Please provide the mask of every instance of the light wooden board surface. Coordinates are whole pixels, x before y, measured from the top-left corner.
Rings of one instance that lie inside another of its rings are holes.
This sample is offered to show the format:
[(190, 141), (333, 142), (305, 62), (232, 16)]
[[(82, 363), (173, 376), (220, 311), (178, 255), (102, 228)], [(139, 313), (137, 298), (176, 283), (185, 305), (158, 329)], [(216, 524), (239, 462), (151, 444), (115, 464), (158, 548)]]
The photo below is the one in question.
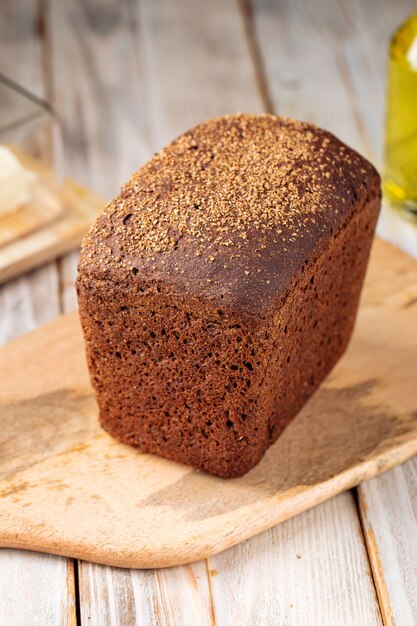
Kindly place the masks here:
[[(379, 160), (383, 111), (384, 71), (387, 36), (412, 9), (412, 0), (332, 3), (324, 7), (328, 30), (324, 31), (315, 19), (306, 20), (299, 39), (277, 51), (277, 31), (271, 28), (268, 35), (252, 27), (254, 22), (279, 20), (285, 24), (284, 31), (290, 32), (294, 11), (302, 13), (308, 3), (304, 0), (284, 3), (267, 0), (256, 2), (204, 3), (204, 20), (199, 18), (199, 1), (180, 5), (178, 12), (164, 2), (145, 5), (134, 0), (121, 4), (107, 0), (98, 7), (95, 2), (51, 3), (34, 3), (28, 0), (2, 2), (0, 24), (8, 23), (2, 30), (0, 68), (40, 95), (47, 95), (59, 111), (63, 125), (54, 132), (54, 161), (60, 175), (70, 175), (107, 197), (113, 194), (133, 169), (165, 140), (165, 133), (159, 140), (149, 133), (151, 108), (158, 106), (152, 125), (161, 123), (168, 140), (189, 125), (187, 115), (201, 117), (223, 111), (226, 98), (229, 110), (256, 110), (252, 100), (255, 88), (264, 82), (271, 92), (276, 91), (276, 76), (264, 71), (264, 81), (256, 77), (256, 87), (239, 67), (248, 63), (244, 45), (226, 40), (237, 37), (236, 30), (206, 29), (205, 22), (215, 25), (227, 4), (227, 24), (240, 22), (245, 5), (252, 7), (249, 31), (255, 31), (255, 44), (263, 49), (261, 71), (272, 58), (284, 70), (290, 57), (298, 54), (312, 65), (321, 44), (315, 38), (325, 39), (332, 30), (333, 15), (343, 4), (345, 13), (343, 38), (331, 37), (327, 53), (331, 57), (334, 45), (344, 45), (356, 91), (351, 103), (361, 102), (359, 113), (369, 136), (368, 142)], [(75, 303), (72, 281), (75, 275), (76, 255), (71, 255), (7, 286), (0, 291), (0, 334), (3, 341), (53, 318), (58, 310), (74, 309)], [(416, 229), (396, 216), (389, 215), (382, 234), (415, 254), (417, 250)], [(326, 583), (331, 571), (324, 557), (328, 545), (335, 545), (335, 555), (345, 539), (331, 523), (326, 525), (328, 532), (323, 543), (311, 545), (316, 560), (323, 562), (322, 578)], [(335, 498), (338, 506), (331, 510), (338, 526), (359, 546), (362, 538), (356, 533), (345, 499)], [(341, 98), (325, 76), (327, 61), (309, 102), (319, 111), (323, 98), (328, 102)], [(175, 71), (178, 82), (174, 85), (176, 113), (164, 106), (164, 84)], [(97, 587), (95, 610), (105, 619), (102, 603), (107, 592), (117, 603), (118, 585), (107, 587), (103, 584), (102, 591)], [(268, 561), (261, 567), (256, 563), (256, 584), (260, 588), (269, 581), (272, 563)], [(234, 59), (232, 75), (222, 74), (222, 68), (228, 65), (229, 45), (240, 51)], [(73, 70), (74, 57), (81, 42), (89, 63), (80, 62)], [(111, 103), (97, 122), (98, 99)], [(198, 97), (208, 73), (212, 82), (203, 99)], [(42, 612), (43, 594), (32, 597), (33, 607)], [(115, 579), (127, 576), (126, 571), (104, 568)], [(199, 51), (190, 48), (188, 32), (190, 21), (194, 31), (193, 40)], [(299, 94), (300, 115), (307, 119), (308, 107), (302, 105), (304, 95)], [(233, 590), (237, 588), (241, 579), (237, 571), (230, 581)], [(341, 118), (341, 131), (344, 122), (350, 127), (350, 112)], [(306, 590), (316, 589), (312, 580), (305, 578)], [(66, 4), (79, 15), (68, 19)], [(274, 102), (280, 113), (295, 114), (295, 109), (285, 110)], [(356, 607), (364, 598), (351, 595), (351, 601)], [(138, 79), (146, 66), (146, 87)], [(195, 85), (193, 96), (193, 111), (186, 103)], [(171, 596), (177, 590), (168, 583), (166, 593)], [(189, 13), (186, 30), (182, 25), (184, 12)], [(293, 560), (285, 563), (288, 573), (294, 569)], [(17, 620), (18, 610), (16, 605), (9, 621)], [(117, 624), (112, 616), (99, 623)], [(143, 53), (145, 36), (142, 29), (146, 29), (147, 55)], [(152, 609), (144, 596), (143, 611)], [(14, 551), (0, 552), (0, 561)], [(205, 44), (200, 46), (198, 36), (202, 31)], [(341, 598), (345, 590), (333, 589), (336, 595)], [(347, 613), (341, 623), (352, 624)], [(200, 73), (201, 54), (206, 70)], [(129, 575), (140, 577), (144, 573), (131, 571)], [(285, 524), (290, 527), (297, 522), (294, 518)], [(308, 529), (303, 526), (299, 531), (303, 537)], [(320, 601), (319, 588), (315, 594), (316, 603)], [(51, 558), (48, 565), (53, 570), (55, 560)], [(125, 601), (133, 603), (130, 592)], [(88, 79), (93, 75), (98, 78), (93, 83)], [(43, 154), (51, 154), (47, 144)], [(70, 51), (72, 62), (65, 62)], [(297, 589), (299, 599), (306, 596)], [(166, 52), (159, 55), (161, 45)], [(217, 33), (224, 39), (221, 45)], [(340, 16), (336, 21), (340, 29)]]
[[(183, 564), (210, 556), (307, 509), (417, 454), (417, 365), (415, 357), (417, 344), (406, 330), (417, 325), (417, 263), (390, 246), (376, 240), (355, 333), (349, 349), (326, 381), (256, 468), (240, 479), (225, 481), (137, 451), (119, 443), (99, 429), (95, 402), (89, 385), (82, 339), (77, 314), (65, 317), (4, 347), (0, 352), (0, 422), (1, 426), (0, 545), (41, 550), (111, 565), (148, 568)], [(42, 351), (42, 362), (35, 358)]]
[[(201, 626), (217, 624), (235, 626), (263, 626), (267, 624), (293, 624), (297, 626), (309, 626), (313, 623), (330, 626), (348, 624), (372, 626), (382, 623), (365, 547), (353, 497), (350, 493), (345, 493), (236, 547), (196, 564), (159, 570), (124, 570), (80, 562), (79, 567), (81, 614), (81, 622), (93, 626), (106, 626), (110, 624), (136, 625), (162, 625)], [(268, 577), (262, 575), (267, 571)]]

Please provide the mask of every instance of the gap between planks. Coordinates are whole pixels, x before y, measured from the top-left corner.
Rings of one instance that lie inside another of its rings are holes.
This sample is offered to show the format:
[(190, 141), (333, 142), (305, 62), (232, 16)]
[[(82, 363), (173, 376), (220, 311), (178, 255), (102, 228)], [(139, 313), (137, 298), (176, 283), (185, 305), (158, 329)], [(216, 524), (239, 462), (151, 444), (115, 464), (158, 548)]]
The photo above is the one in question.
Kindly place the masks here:
[(384, 626), (395, 626), (394, 623), (387, 619), (387, 607), (383, 600), (387, 595), (382, 588), (381, 579), (377, 576), (374, 565), (373, 551), (369, 541), (369, 533), (366, 532), (362, 506), (360, 502), (359, 486), (351, 490), (356, 509), (362, 535), (364, 547), (366, 551), (373, 583), (373, 584), (380, 608), (381, 616)]
[(237, 1), (242, 18), (250, 56), (254, 67), (256, 82), (260, 97), (264, 105), (265, 113), (275, 114), (275, 108), (271, 94), (262, 56), (262, 52), (258, 40), (255, 29), (253, 14), (253, 8), (250, 0), (235, 0)]
[(412, 458), (404, 464), (378, 477), (362, 483), (358, 488), (360, 511), (369, 556), (385, 624), (389, 626), (399, 625), (410, 626), (416, 623), (417, 609), (417, 601), (415, 590), (417, 571), (417, 458)]

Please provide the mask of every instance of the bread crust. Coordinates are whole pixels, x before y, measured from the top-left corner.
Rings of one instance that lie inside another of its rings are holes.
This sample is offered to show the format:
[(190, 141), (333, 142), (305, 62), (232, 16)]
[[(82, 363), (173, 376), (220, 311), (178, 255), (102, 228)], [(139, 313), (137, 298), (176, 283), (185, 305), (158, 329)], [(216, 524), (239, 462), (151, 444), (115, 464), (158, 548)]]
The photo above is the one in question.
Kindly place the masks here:
[(115, 437), (138, 448), (225, 477), (242, 476), (256, 464), (323, 380), (345, 349), (351, 335), (380, 203), (380, 176), (366, 160), (325, 131), (303, 123), (267, 115), (239, 115), (209, 120), (181, 136), (137, 172), (96, 222), (84, 241), (77, 282), (80, 311), (92, 384), (96, 392), (102, 426)]

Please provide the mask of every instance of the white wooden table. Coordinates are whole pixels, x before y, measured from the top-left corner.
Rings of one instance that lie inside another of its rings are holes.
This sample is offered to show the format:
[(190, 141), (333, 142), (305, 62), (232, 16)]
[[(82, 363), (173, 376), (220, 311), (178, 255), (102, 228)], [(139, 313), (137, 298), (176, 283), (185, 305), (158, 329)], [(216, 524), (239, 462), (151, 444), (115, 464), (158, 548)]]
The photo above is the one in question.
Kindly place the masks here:
[[(58, 175), (68, 174), (110, 198), (132, 171), (167, 141), (202, 119), (227, 112), (267, 110), (312, 121), (326, 127), (380, 165), (382, 140), (386, 51), (389, 34), (412, 11), (412, 0), (209, 0), (2, 0), (0, 11), (0, 70), (51, 102), (59, 113), (60, 122), (44, 143), (44, 158), (53, 164)], [(41, 626), (62, 624), (121, 625), (139, 624), (198, 625), (332, 625), (417, 624), (417, 459), (406, 464), (209, 560), (188, 566), (156, 571), (123, 570), (51, 556), (14, 550), (0, 550), (0, 624)], [(5, 285), (0, 291), (0, 339), (4, 342), (75, 308), (74, 280), (77, 261), (76, 252)], [(380, 222), (380, 233), (417, 256), (417, 227), (386, 211)]]

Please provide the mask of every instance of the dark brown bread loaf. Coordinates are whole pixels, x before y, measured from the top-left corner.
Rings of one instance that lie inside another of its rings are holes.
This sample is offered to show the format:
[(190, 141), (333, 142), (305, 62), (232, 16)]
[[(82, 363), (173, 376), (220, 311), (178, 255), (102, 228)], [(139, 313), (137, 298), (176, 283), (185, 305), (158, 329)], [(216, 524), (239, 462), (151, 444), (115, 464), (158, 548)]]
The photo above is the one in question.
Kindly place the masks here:
[(137, 171), (93, 226), (84, 241), (77, 284), (80, 312), (92, 382), (96, 392), (102, 426), (120, 441), (223, 477), (241, 476), (255, 465), (319, 385), (346, 348), (352, 330), (380, 202), (380, 176), (367, 161), (330, 134), (311, 125), (268, 115), (238, 115), (210, 120), (185, 133)]

